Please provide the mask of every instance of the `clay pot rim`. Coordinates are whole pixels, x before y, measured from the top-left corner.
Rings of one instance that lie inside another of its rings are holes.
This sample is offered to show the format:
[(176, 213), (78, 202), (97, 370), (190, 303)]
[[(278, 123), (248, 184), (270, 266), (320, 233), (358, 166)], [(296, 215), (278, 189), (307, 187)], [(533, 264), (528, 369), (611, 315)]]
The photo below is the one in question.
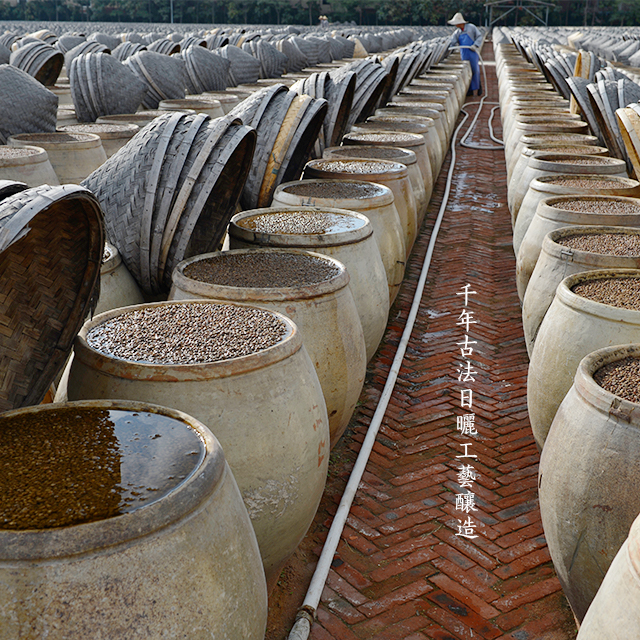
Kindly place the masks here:
[[(357, 140), (357, 136), (364, 135), (370, 135), (393, 136), (402, 135), (411, 137), (405, 140), (397, 140), (399, 148), (407, 147), (405, 148), (418, 147), (424, 145), (426, 146), (426, 140), (424, 135), (420, 133), (413, 133), (411, 132), (378, 129), (370, 131), (357, 131), (347, 134), (343, 138), (343, 147), (350, 146), (392, 146), (393, 140), (381, 140), (377, 142), (374, 140), (364, 140), (368, 145), (360, 145)], [(351, 141), (355, 141), (357, 144), (351, 144)], [(371, 160), (379, 161), (378, 159), (372, 158)], [(391, 161), (396, 163), (403, 164), (395, 161)]]
[[(110, 310), (96, 316), (85, 323), (76, 338), (74, 345), (74, 356), (90, 367), (121, 378), (141, 381), (170, 382), (196, 381), (223, 378), (245, 374), (255, 370), (264, 368), (288, 358), (302, 347), (302, 339), (296, 325), (287, 317), (275, 311), (266, 310), (278, 318), (286, 327), (286, 332), (280, 341), (270, 347), (245, 356), (212, 362), (192, 364), (171, 364), (149, 363), (125, 360), (104, 353), (90, 346), (87, 341), (87, 333), (96, 326), (122, 314), (151, 307), (186, 304), (212, 304), (258, 308), (256, 304), (210, 299), (193, 299), (189, 300), (171, 300), (163, 302), (136, 305)], [(181, 264), (184, 268), (189, 261), (184, 261), (176, 267), (176, 273)], [(184, 277), (180, 271), (182, 278), (190, 283), (197, 282)]]
[[(391, 161), (411, 166), (417, 163), (417, 157), (415, 152), (410, 149), (399, 147), (394, 147), (382, 145), (350, 145), (344, 146), (326, 147), (323, 152), (323, 159), (349, 158), (356, 159), (362, 159), (357, 155), (351, 156), (348, 151), (358, 148), (361, 149), (384, 149), (394, 151), (400, 156), (404, 156), (402, 160), (398, 158)], [(339, 151), (347, 152), (343, 155)], [(328, 152), (329, 156), (325, 156)]]
[[(349, 245), (361, 242), (373, 236), (373, 228), (369, 220), (366, 216), (355, 211), (328, 207), (302, 206), (297, 209), (288, 207), (276, 207), (256, 209), (243, 211), (234, 215), (229, 223), (228, 234), (239, 239), (252, 244), (266, 247), (307, 249), (313, 251), (318, 248), (334, 247)], [(274, 232), (258, 232), (239, 225), (239, 221), (250, 217), (260, 215), (289, 214), (293, 215), (303, 209), (311, 213), (332, 213), (348, 218), (355, 218), (360, 222), (360, 226), (346, 230), (330, 233), (324, 233), (294, 234)]]
[(599, 235), (610, 233), (640, 236), (640, 228), (634, 227), (603, 225), (585, 225), (578, 224), (567, 226), (548, 232), (543, 240), (541, 251), (560, 261), (569, 257), (572, 263), (589, 265), (593, 264), (593, 269), (600, 268), (606, 268), (595, 264), (604, 258), (613, 263), (619, 262), (620, 264), (613, 265), (609, 268), (617, 269), (636, 269), (640, 268), (640, 256), (618, 256), (611, 254), (604, 254), (566, 247), (557, 241), (564, 237), (578, 234)]
[(588, 124), (581, 120), (562, 120), (554, 122), (549, 122), (548, 119), (540, 122), (528, 122), (516, 121), (514, 129), (524, 132), (537, 133), (552, 133), (556, 132), (561, 134), (566, 133), (579, 133), (582, 131), (588, 131)]
[[(213, 252), (192, 257), (183, 261), (176, 266), (173, 276), (174, 285), (178, 286), (189, 283), (189, 288), (196, 293), (212, 300), (217, 299), (229, 304), (242, 303), (251, 306), (260, 306), (258, 301), (269, 302), (278, 302), (314, 299), (335, 293), (348, 285), (350, 278), (349, 273), (343, 263), (326, 255), (307, 250), (290, 248), (266, 248), (240, 249)], [(328, 262), (338, 269), (338, 273), (330, 279), (304, 286), (263, 288), (251, 287), (241, 287), (204, 283), (189, 278), (184, 275), (184, 268), (194, 262), (219, 256), (241, 255), (261, 253), (273, 253), (294, 254), (312, 257)], [(222, 299), (216, 298), (216, 292), (225, 295)]]
[(86, 123), (70, 124), (59, 127), (59, 131), (70, 133), (86, 133), (83, 131), (77, 131), (76, 127), (84, 127), (93, 124), (101, 125), (107, 127), (113, 127), (115, 129), (102, 131), (90, 135), (98, 135), (103, 140), (121, 139), (125, 138), (129, 139), (141, 130), (138, 124), (124, 123)]
[[(535, 132), (523, 135), (520, 139), (520, 142), (525, 146), (529, 146), (533, 144), (543, 144), (536, 141), (543, 137), (555, 138), (557, 135), (563, 136), (575, 136), (577, 140), (585, 140), (584, 145), (589, 144), (585, 141), (589, 140), (596, 143), (594, 146), (599, 146), (599, 141), (597, 137), (589, 134), (573, 133), (569, 132), (563, 133), (561, 132), (557, 133), (551, 132), (547, 133), (543, 132)], [(572, 144), (572, 140), (557, 140), (557, 144)]]
[[(552, 176), (543, 176), (533, 179), (530, 185), (530, 189), (541, 192), (551, 194), (547, 197), (553, 197), (554, 192), (559, 196), (566, 196), (574, 198), (581, 196), (586, 196), (593, 197), (598, 195), (607, 197), (607, 194), (596, 193), (596, 192), (607, 191), (613, 196), (624, 196), (624, 193), (614, 193), (618, 191), (625, 191), (630, 192), (627, 197), (633, 197), (633, 191), (640, 196), (640, 182), (629, 178), (625, 178), (617, 176), (605, 176), (582, 174), (557, 174)], [(606, 189), (598, 188), (590, 189), (583, 187), (570, 187), (563, 185), (553, 184), (554, 181), (565, 180), (574, 180), (579, 179), (590, 181), (604, 180), (616, 182), (620, 184), (619, 188)], [(573, 190), (571, 193), (566, 193), (569, 188)]]
[[(594, 216), (606, 216), (607, 222), (617, 221), (621, 224), (609, 224), (609, 226), (623, 226), (625, 222), (632, 222), (636, 217), (640, 219), (640, 198), (612, 195), (611, 196), (570, 194), (569, 195), (544, 197), (539, 203), (535, 214), (542, 218), (551, 220), (555, 222), (565, 222), (569, 225), (578, 224), (592, 224), (588, 221)], [(611, 214), (574, 211), (557, 206), (563, 202), (570, 202), (583, 197), (586, 201), (617, 202), (630, 202), (638, 206), (638, 212), (626, 214)]]
[(60, 134), (72, 135), (72, 133), (64, 131), (41, 134), (18, 134), (10, 136), (8, 140), (8, 145), (16, 147), (31, 146), (37, 146), (41, 147), (46, 151), (70, 150), (75, 151), (75, 150), (100, 147), (102, 144), (101, 138), (97, 134), (85, 133), (78, 133), (73, 135), (81, 136), (81, 139), (71, 140), (61, 140), (57, 141), (54, 139), (41, 141), (36, 138), (30, 140), (31, 137), (40, 136), (53, 136)]
[(425, 132), (427, 132), (429, 128), (435, 126), (435, 121), (432, 117), (408, 114), (399, 114), (395, 115), (391, 114), (385, 114), (383, 115), (376, 115), (370, 116), (365, 123), (378, 123), (382, 124), (390, 120), (399, 122), (400, 123), (421, 125), (425, 127)]
[(180, 520), (200, 507), (217, 488), (225, 472), (226, 464), (221, 446), (208, 427), (194, 418), (180, 411), (144, 402), (117, 400), (90, 400), (73, 402), (31, 406), (6, 412), (3, 417), (26, 413), (37, 413), (74, 407), (107, 408), (117, 410), (158, 413), (177, 419), (194, 429), (201, 437), (205, 446), (205, 457), (186, 479), (163, 497), (134, 511), (92, 522), (48, 529), (18, 530), (0, 530), (0, 559), (5, 562), (47, 560), (106, 549), (141, 538)]
[(589, 160), (592, 164), (573, 164), (570, 162), (563, 162), (563, 160), (578, 160), (584, 157), (584, 154), (574, 154), (547, 152), (536, 156), (531, 157), (529, 161), (529, 168), (536, 170), (557, 172), (561, 169), (564, 174), (579, 175), (596, 175), (608, 177), (617, 173), (626, 172), (626, 162), (620, 159), (606, 156), (589, 155)]
[(613, 306), (580, 296), (571, 290), (574, 286), (585, 280), (604, 279), (628, 277), (635, 277), (640, 278), (640, 269), (625, 269), (621, 268), (607, 269), (600, 268), (570, 275), (561, 281), (556, 290), (556, 299), (563, 304), (582, 313), (614, 322), (623, 322), (640, 325), (640, 310), (636, 310)]
[(561, 141), (557, 142), (549, 142), (525, 144), (520, 152), (530, 158), (537, 158), (545, 155), (558, 153), (559, 154), (566, 154), (566, 152), (554, 152), (553, 149), (570, 147), (582, 152), (582, 155), (591, 155), (603, 157), (608, 157), (604, 154), (609, 154), (608, 148), (594, 145), (584, 144), (572, 144), (571, 141)]
[[(356, 211), (387, 206), (394, 203), (394, 198), (393, 193), (389, 187), (372, 181), (357, 180), (319, 179), (311, 178), (302, 180), (282, 183), (277, 187), (274, 193), (274, 202), (276, 195), (282, 197), (281, 193), (292, 199), (303, 199), (302, 203), (296, 202), (292, 202), (292, 206), (324, 206), (315, 204), (304, 204), (304, 200), (322, 200), (339, 201), (345, 203), (345, 209), (348, 202), (352, 207), (359, 203), (369, 203), (371, 206), (357, 208)], [(320, 196), (300, 196), (288, 193), (287, 189), (292, 186), (311, 183), (317, 183), (321, 185), (340, 183), (352, 183), (369, 186), (372, 185), (383, 191), (377, 195), (369, 196), (361, 198), (328, 198)]]
[(406, 102), (389, 102), (383, 109), (398, 109), (402, 108), (413, 109), (429, 109), (444, 115), (445, 109), (444, 105), (440, 103), (413, 101), (415, 102), (408, 101)]
[(41, 147), (30, 145), (18, 146), (12, 147), (14, 146), (3, 145), (5, 149), (27, 150), (28, 152), (23, 155), (17, 156), (0, 157), (0, 167), (11, 167), (35, 164), (48, 161), (48, 155), (45, 149)]
[(630, 356), (640, 357), (640, 344), (636, 343), (608, 346), (592, 352), (584, 357), (579, 363), (574, 380), (574, 386), (578, 394), (582, 396), (588, 403), (599, 411), (622, 422), (634, 427), (640, 427), (640, 404), (635, 403), (616, 395), (600, 386), (593, 377), (594, 373), (603, 366)]
[[(334, 172), (320, 168), (316, 165), (321, 164), (344, 162), (341, 160), (332, 160), (320, 159), (309, 161), (305, 166), (303, 174), (304, 179), (313, 178), (321, 178), (330, 179), (333, 175), (336, 179), (354, 176), (360, 176), (369, 178), (365, 181), (374, 182), (381, 180), (400, 180), (408, 177), (408, 172), (407, 167), (399, 163), (382, 160), (375, 160), (357, 159), (351, 160), (351, 162), (366, 163), (374, 162), (382, 165), (381, 170), (387, 164), (387, 170), (385, 171), (366, 173), (353, 173), (342, 171), (338, 171)], [(307, 174), (308, 172), (322, 174), (317, 176), (311, 176)]]

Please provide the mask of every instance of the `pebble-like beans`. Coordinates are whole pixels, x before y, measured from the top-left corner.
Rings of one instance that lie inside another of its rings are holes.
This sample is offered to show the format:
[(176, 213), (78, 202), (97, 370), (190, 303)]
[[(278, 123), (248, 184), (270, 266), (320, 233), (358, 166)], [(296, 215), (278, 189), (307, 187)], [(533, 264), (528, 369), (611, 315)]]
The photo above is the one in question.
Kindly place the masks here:
[(545, 176), (546, 180), (542, 181), (546, 184), (551, 184), (559, 186), (583, 189), (599, 190), (614, 189), (619, 189), (626, 185), (618, 181), (601, 178), (589, 179), (584, 177), (576, 178), (556, 178)]
[(626, 400), (636, 403), (640, 403), (640, 359), (630, 356), (615, 362), (610, 363), (597, 370), (593, 375), (594, 380), (604, 389)]
[(409, 157), (410, 154), (405, 150), (401, 148), (394, 148), (394, 149), (382, 147), (371, 148), (366, 146), (352, 145), (345, 147), (341, 147), (333, 151), (333, 156), (337, 155), (345, 157), (366, 158), (375, 158), (391, 160), (395, 160), (400, 158)]
[(82, 124), (68, 125), (62, 130), (68, 133), (92, 133), (96, 134), (103, 133), (110, 133), (127, 132), (131, 131), (131, 126), (127, 124), (112, 124), (93, 123), (89, 124)]
[(0, 161), (3, 159), (7, 159), (31, 156), (40, 153), (40, 149), (31, 149), (27, 148), (13, 147), (2, 145), (0, 148)]
[(611, 159), (606, 157), (591, 156), (585, 157), (571, 157), (567, 158), (559, 157), (561, 158), (548, 157), (544, 156), (543, 160), (555, 163), (562, 164), (587, 165), (593, 165), (608, 166), (612, 164)]
[(94, 140), (90, 134), (84, 133), (56, 132), (58, 133), (51, 133), (29, 134), (29, 142), (35, 145), (39, 143), (65, 143), (84, 142)]
[(550, 205), (559, 209), (585, 213), (619, 215), (636, 215), (640, 214), (640, 206), (630, 202), (615, 200), (593, 199), (584, 198), (573, 200), (567, 200)]
[[(554, 147), (556, 146), (543, 149), (533, 149), (532, 151), (539, 152), (537, 153), (543, 152), (544, 154), (551, 153), (578, 154), (582, 154), (586, 152), (584, 146), (573, 147), (571, 146), (562, 146)], [(557, 160), (560, 162), (570, 162), (567, 160)], [(593, 147), (595, 149), (597, 148)]]
[(416, 118), (422, 118), (422, 116), (418, 116), (404, 115), (399, 113), (396, 115), (383, 115), (375, 116), (375, 120), (367, 120), (367, 123), (371, 124), (390, 123), (390, 124), (399, 122), (408, 124), (417, 123), (419, 124), (423, 122), (423, 120), (416, 120)]
[[(178, 421), (160, 414), (82, 407), (52, 409), (35, 414), (20, 414), (9, 417), (0, 417), (0, 477), (3, 481), (0, 496), (0, 529), (18, 530), (51, 528), (74, 525), (105, 519), (131, 511), (157, 500), (179, 485), (198, 465), (204, 452), (204, 447), (198, 434), (185, 426), (177, 430)], [(153, 467), (156, 457), (175, 463), (168, 469)]]
[(240, 254), (224, 253), (215, 257), (199, 260), (188, 265), (184, 270), (185, 277), (204, 282), (226, 286), (256, 288), (285, 288), (311, 285), (334, 279), (339, 273), (338, 267), (330, 261), (307, 255), (283, 252), (249, 252)]
[(388, 171), (396, 171), (400, 169), (405, 169), (404, 165), (388, 161), (382, 161), (378, 162), (372, 161), (356, 161), (350, 162), (347, 160), (327, 160), (318, 162), (314, 167), (320, 170), (328, 172), (361, 174), (380, 173), (384, 173)]
[(573, 286), (572, 291), (582, 297), (601, 303), (616, 307), (634, 310), (640, 310), (640, 278), (630, 277), (621, 277), (619, 278), (612, 278), (592, 279), (583, 281)]
[(533, 133), (523, 136), (523, 142), (539, 144), (559, 142), (573, 142), (578, 143), (579, 140), (584, 140), (585, 136), (582, 134), (538, 134)]
[(262, 214), (245, 218), (238, 221), (238, 225), (247, 229), (261, 233), (304, 235), (311, 235), (331, 233), (356, 228), (361, 225), (360, 220), (354, 217), (328, 212), (312, 212), (291, 210), (291, 211), (268, 214)]
[(279, 342), (286, 333), (286, 325), (272, 313), (255, 308), (209, 303), (189, 303), (191, 304), (164, 305), (125, 312), (92, 328), (87, 337), (88, 344), (96, 350), (119, 359), (143, 363), (166, 364), (187, 364), (210, 363), (245, 356), (268, 348)]
[(367, 142), (411, 142), (415, 141), (415, 134), (408, 134), (400, 132), (394, 133), (385, 132), (383, 133), (353, 133), (349, 134), (349, 139)]
[(570, 248), (591, 253), (619, 256), (640, 257), (640, 235), (629, 233), (593, 233), (591, 234), (578, 234), (568, 235), (558, 239), (556, 243)]
[(378, 197), (386, 193), (383, 188), (374, 184), (362, 182), (353, 182), (331, 181), (319, 183), (313, 182), (301, 181), (300, 183), (287, 186), (284, 192), (303, 197), (310, 197), (340, 199), (364, 199)]

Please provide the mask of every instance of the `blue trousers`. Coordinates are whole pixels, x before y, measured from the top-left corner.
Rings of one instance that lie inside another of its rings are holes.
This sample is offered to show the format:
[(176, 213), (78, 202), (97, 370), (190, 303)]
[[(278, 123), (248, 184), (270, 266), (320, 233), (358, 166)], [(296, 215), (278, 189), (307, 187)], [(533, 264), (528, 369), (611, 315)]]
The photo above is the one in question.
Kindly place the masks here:
[[(469, 60), (472, 72), (472, 77), (469, 89), (472, 91), (480, 89), (481, 85), (480, 81), (479, 58), (478, 53), (464, 48), (460, 50), (461, 60)], [(469, 35), (465, 33), (461, 33), (458, 37), (458, 42), (461, 47), (473, 46), (474, 42)]]

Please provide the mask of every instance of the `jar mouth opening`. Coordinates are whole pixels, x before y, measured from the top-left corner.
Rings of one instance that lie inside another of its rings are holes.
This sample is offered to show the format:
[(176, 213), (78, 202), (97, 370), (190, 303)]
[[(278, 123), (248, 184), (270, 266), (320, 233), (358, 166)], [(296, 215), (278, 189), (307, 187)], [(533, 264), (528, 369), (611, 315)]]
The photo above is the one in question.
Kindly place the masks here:
[(633, 344), (616, 345), (607, 347), (594, 351), (583, 358), (580, 363), (577, 370), (574, 383), (576, 390), (586, 401), (600, 411), (621, 422), (635, 425), (640, 423), (640, 404), (633, 402), (615, 394), (598, 384), (594, 376), (599, 370), (608, 365), (622, 360), (629, 357), (640, 359), (640, 344), (632, 343)]
[(0, 498), (0, 531), (51, 530), (102, 521), (147, 507), (169, 495), (195, 474), (204, 460), (205, 442), (201, 435), (187, 423), (165, 413), (98, 406), (93, 407), (53, 405), (37, 411), (0, 416), (1, 431), (0, 448), (3, 465), (12, 467)]
[(30, 561), (59, 558), (108, 548), (143, 537), (180, 520), (199, 507), (216, 489), (225, 474), (224, 454), (218, 442), (206, 426), (183, 412), (142, 402), (118, 400), (91, 400), (56, 404), (45, 408), (41, 405), (6, 412), (2, 418), (45, 411), (95, 409), (128, 413), (144, 413), (161, 415), (184, 425), (185, 431), (195, 438), (190, 444), (198, 443), (198, 452), (192, 456), (191, 471), (170, 490), (158, 499), (127, 513), (112, 516), (105, 519), (54, 528), (34, 529), (0, 529), (0, 557), (6, 561)]
[[(581, 238), (596, 240), (605, 236), (616, 236), (622, 239), (632, 237), (640, 239), (640, 229), (632, 227), (573, 225), (549, 232), (547, 251), (553, 251), (554, 255), (562, 257), (570, 253), (572, 262), (581, 261), (591, 262), (606, 257), (608, 261), (627, 260), (637, 262), (640, 257), (640, 246), (636, 254), (615, 253), (614, 251), (599, 251), (574, 245)], [(612, 239), (614, 243), (613, 249), (615, 249), (615, 240)]]
[[(534, 178), (531, 184), (533, 188), (543, 192), (546, 187), (569, 187), (586, 190), (594, 190), (637, 189), (640, 185), (637, 181), (627, 178), (616, 176), (611, 176), (564, 174), (550, 176), (542, 176)], [(592, 194), (584, 194), (591, 196), (598, 196), (597, 192)]]
[(599, 269), (580, 272), (569, 276), (563, 280), (558, 287), (557, 294), (562, 302), (571, 307), (579, 307), (584, 311), (596, 316), (616, 320), (624, 320), (635, 323), (640, 323), (640, 308), (636, 309), (602, 302), (576, 291), (575, 288), (585, 284), (628, 279), (637, 280), (640, 285), (640, 269), (614, 269)]
[[(203, 298), (222, 300), (229, 304), (241, 303), (258, 305), (262, 301), (266, 303), (290, 300), (312, 299), (339, 291), (349, 283), (349, 275), (344, 264), (330, 256), (299, 248), (263, 248), (240, 249), (199, 255), (185, 260), (177, 266), (174, 272), (174, 287), (184, 287)], [(265, 260), (267, 267), (271, 268), (275, 264), (289, 261), (303, 269), (307, 268), (312, 270), (317, 266), (321, 277), (314, 276), (316, 280), (305, 282), (293, 282), (292, 286), (252, 286), (249, 280), (237, 285), (197, 281), (184, 272), (193, 264), (209, 259), (236, 260)]]
[(229, 235), (233, 237), (237, 236), (248, 239), (264, 240), (264, 244), (272, 244), (278, 240), (307, 243), (311, 247), (317, 245), (319, 240), (337, 244), (349, 244), (369, 236), (372, 232), (369, 220), (358, 212), (325, 207), (305, 207), (256, 209), (242, 212), (233, 217), (229, 226)]
[[(591, 215), (618, 216), (623, 215), (636, 216), (640, 215), (640, 199), (633, 198), (622, 196), (601, 196), (593, 194), (588, 194), (583, 196), (569, 195), (557, 196), (553, 196), (543, 199), (542, 206), (549, 209), (570, 213)], [(592, 202), (593, 210), (589, 209)]]
[(194, 365), (205, 366), (234, 361), (244, 357), (254, 357), (287, 340), (291, 334), (291, 325), (274, 312), (255, 307), (234, 305), (202, 300), (172, 304), (142, 305), (120, 309), (120, 313), (114, 314), (92, 324), (83, 336), (88, 347), (104, 357), (135, 365), (178, 367)]

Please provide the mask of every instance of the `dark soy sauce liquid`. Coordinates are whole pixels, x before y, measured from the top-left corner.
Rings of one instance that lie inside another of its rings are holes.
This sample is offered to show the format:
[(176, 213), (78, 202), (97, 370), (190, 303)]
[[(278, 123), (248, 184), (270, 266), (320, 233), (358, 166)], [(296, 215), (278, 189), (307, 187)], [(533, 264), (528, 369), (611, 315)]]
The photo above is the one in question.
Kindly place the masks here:
[(55, 528), (100, 520), (127, 513), (154, 502), (165, 496), (194, 474), (204, 458), (205, 445), (200, 435), (184, 422), (157, 413), (77, 407), (46, 410), (38, 414), (26, 414), (10, 417), (0, 417), (0, 529), (22, 530)]

